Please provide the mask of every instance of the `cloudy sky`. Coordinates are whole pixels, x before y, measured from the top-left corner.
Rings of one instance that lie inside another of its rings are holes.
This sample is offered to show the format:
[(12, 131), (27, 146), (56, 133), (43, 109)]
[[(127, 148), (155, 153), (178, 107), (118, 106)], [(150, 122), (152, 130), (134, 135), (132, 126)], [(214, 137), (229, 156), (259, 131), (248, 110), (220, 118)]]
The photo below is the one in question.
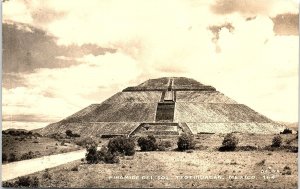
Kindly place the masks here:
[(57, 121), (93, 103), (99, 103), (129, 85), (135, 85), (147, 79), (165, 76), (182, 76), (194, 78), (204, 84), (212, 85), (218, 90), (237, 101), (250, 107), (276, 121), (296, 122), (298, 114), (298, 31), (299, 13), (297, 0), (150, 0), (72, 0), (5, 0), (2, 5), (3, 11), (3, 66), (2, 103), (3, 119), (8, 126), (3, 127), (22, 127), (22, 123), (43, 126), (47, 123)]

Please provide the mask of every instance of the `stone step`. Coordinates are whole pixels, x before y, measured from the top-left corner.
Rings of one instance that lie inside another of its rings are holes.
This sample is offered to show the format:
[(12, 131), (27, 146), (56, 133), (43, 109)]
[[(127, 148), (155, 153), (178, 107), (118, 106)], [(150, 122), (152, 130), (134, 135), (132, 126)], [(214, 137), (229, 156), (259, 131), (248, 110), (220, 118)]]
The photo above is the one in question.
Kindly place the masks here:
[(188, 134), (189, 135), (193, 135), (192, 131), (190, 129), (186, 123), (179, 123), (179, 127), (181, 127), (184, 133)]
[(174, 117), (175, 103), (158, 103), (156, 114), (156, 122), (165, 121), (173, 122)]

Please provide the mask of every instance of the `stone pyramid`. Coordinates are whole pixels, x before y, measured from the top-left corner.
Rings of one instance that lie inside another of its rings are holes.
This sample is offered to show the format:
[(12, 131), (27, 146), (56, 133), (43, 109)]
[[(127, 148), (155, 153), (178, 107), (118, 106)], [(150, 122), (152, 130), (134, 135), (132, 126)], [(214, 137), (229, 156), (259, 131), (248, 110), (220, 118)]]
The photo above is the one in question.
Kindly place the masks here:
[(122, 92), (117, 93), (100, 104), (93, 104), (66, 118), (56, 123), (51, 124), (39, 131), (42, 135), (49, 135), (55, 133), (65, 133), (66, 130), (70, 130), (83, 136), (110, 137), (120, 135), (132, 136), (147, 135), (179, 135), (184, 132), (191, 134), (206, 133), (227, 133), (231, 132), (252, 133), (267, 134), (278, 133), (284, 129), (283, 126), (258, 113), (250, 108), (227, 97), (211, 86), (204, 85), (192, 79), (181, 77), (162, 77), (164, 78), (151, 79), (137, 86), (125, 88)]

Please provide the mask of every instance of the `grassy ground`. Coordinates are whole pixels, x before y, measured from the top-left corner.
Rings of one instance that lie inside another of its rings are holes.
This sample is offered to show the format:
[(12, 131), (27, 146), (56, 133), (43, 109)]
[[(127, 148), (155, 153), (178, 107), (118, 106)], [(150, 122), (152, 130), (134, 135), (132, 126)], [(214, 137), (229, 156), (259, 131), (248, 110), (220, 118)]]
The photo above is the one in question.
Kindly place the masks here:
[[(223, 135), (215, 134), (204, 134), (196, 136), (197, 146), (202, 146), (204, 150), (195, 150), (190, 153), (174, 151), (137, 152), (133, 157), (121, 157), (119, 164), (95, 164), (91, 165), (79, 160), (44, 171), (32, 174), (40, 179), (40, 187), (97, 187), (132, 188), (137, 187), (152, 188), (172, 188), (176, 187), (195, 188), (236, 188), (297, 188), (297, 180), (298, 176), (297, 163), (298, 154), (283, 150), (275, 151), (260, 150), (250, 151), (220, 152), (215, 149), (222, 143)], [(236, 134), (240, 140), (240, 146), (247, 145), (263, 147), (271, 144), (272, 139), (275, 135), (260, 135)], [(293, 140), (296, 135), (282, 135), (285, 146), (287, 141), (291, 140), (290, 145), (298, 146), (297, 141)], [(176, 142), (175, 137), (172, 141), (175, 146)], [(127, 178), (121, 179), (126, 176)]]
[[(63, 153), (72, 151), (80, 149), (80, 147), (74, 144), (67, 143), (63, 144), (60, 142), (52, 138), (43, 137), (35, 136), (13, 136), (8, 134), (4, 134), (3, 136), (2, 134), (2, 154), (7, 154), (5, 155), (9, 158), (10, 154), (12, 153), (16, 155), (16, 160), (21, 160), (22, 155), (31, 151), (33, 154), (34, 158), (49, 155)], [(2, 163), (8, 163), (6, 162), (8, 161), (4, 162)]]
[[(91, 165), (78, 161), (66, 164), (49, 170), (48, 173), (50, 177), (44, 177), (45, 171), (33, 174), (39, 177), (41, 187), (114, 187), (119, 188), (124, 187), (128, 188), (133, 187), (155, 187), (174, 187), (205, 188), (210, 187), (217, 188), (228, 187), (257, 188), (297, 188), (297, 153), (271, 152), (223, 152), (195, 151), (192, 153), (169, 151), (170, 152), (139, 152), (133, 157), (127, 157), (121, 158), (120, 164), (99, 164)], [(120, 179), (119, 176), (138, 176), (140, 179)], [(204, 176), (217, 176), (219, 174), (222, 178), (202, 179), (198, 179)], [(286, 166), (291, 168), (291, 175), (283, 175)], [(185, 178), (185, 176), (200, 176), (197, 178)], [(73, 167), (78, 167), (78, 171), (72, 171)], [(243, 178), (240, 176), (248, 176)]]

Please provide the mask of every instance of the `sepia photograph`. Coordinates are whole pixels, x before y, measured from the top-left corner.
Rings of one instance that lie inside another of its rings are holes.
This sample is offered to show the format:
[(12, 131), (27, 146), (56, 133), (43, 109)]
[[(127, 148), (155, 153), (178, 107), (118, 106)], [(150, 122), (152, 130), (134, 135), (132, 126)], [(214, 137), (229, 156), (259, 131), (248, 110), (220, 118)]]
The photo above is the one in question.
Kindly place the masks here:
[(7, 188), (200, 188), (236, 188), (291, 189), (298, 188), (298, 146), (299, 44), (299, 0), (63, 0), (2, 0), (2, 136), (2, 187)]

